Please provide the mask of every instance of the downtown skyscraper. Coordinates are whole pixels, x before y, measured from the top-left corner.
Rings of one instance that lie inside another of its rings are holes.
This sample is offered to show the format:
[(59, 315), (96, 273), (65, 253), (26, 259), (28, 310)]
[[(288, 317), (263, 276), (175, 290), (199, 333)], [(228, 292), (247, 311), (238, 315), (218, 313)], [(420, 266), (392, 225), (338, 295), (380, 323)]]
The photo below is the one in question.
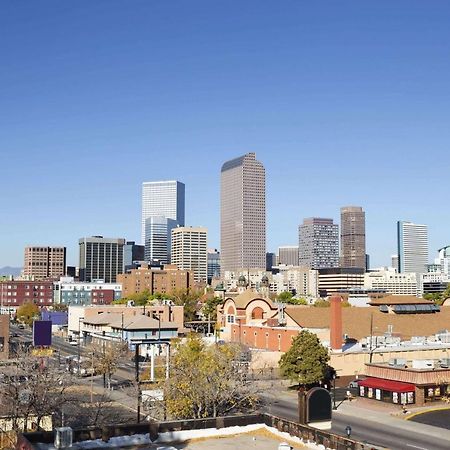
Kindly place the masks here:
[(366, 269), (366, 245), (365, 222), (365, 213), (361, 207), (355, 206), (347, 206), (341, 208), (341, 227), (340, 231), (341, 245), (341, 267), (346, 268), (357, 268)]
[(224, 163), (221, 170), (221, 272), (233, 271), (241, 269), (266, 267), (266, 206), (265, 183), (265, 170), (263, 164), (256, 160), (256, 153), (248, 153), (244, 155)]
[(419, 224), (415, 224), (411, 222), (403, 221), (397, 221), (397, 228), (398, 259), (399, 271), (401, 273), (411, 272), (418, 273), (422, 273), (426, 272), (426, 266), (428, 263), (428, 229), (427, 225)]
[(337, 224), (334, 224), (332, 219), (315, 217), (304, 219), (303, 224), (299, 226), (299, 265), (313, 269), (334, 268), (339, 267), (339, 228)]
[(171, 230), (176, 226), (184, 226), (185, 222), (185, 185), (178, 181), (172, 180), (170, 181), (160, 181), (144, 182), (142, 185), (142, 207), (141, 230), (141, 238), (145, 248), (145, 260), (150, 261), (157, 260), (163, 263), (169, 262), (170, 258), (170, 252)]

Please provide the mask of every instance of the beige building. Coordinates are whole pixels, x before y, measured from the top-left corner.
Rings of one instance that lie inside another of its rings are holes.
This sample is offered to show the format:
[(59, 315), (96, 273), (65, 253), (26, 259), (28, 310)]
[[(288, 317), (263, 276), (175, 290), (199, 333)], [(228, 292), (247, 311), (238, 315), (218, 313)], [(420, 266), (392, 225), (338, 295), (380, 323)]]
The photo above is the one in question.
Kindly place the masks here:
[(265, 169), (261, 162), (257, 161), (255, 153), (249, 153), (224, 163), (221, 170), (221, 272), (234, 271), (244, 268), (266, 268), (266, 220)]
[(341, 232), (340, 236), (341, 242), (341, 267), (348, 268), (355, 268), (366, 269), (366, 249), (365, 226), (365, 213), (361, 207), (355, 206), (347, 206), (341, 208)]
[(129, 273), (117, 275), (117, 282), (122, 284), (122, 297), (127, 298), (128, 296), (148, 290), (150, 294), (161, 293), (170, 293), (176, 290), (183, 289), (189, 289), (193, 287), (194, 278), (192, 272), (188, 270), (181, 270), (173, 265), (165, 265), (163, 269), (152, 269), (147, 265), (143, 264), (139, 269), (132, 269)]
[(26, 246), (24, 253), (24, 276), (28, 278), (33, 278), (36, 280), (41, 280), (50, 278), (54, 278), (56, 279), (65, 274), (66, 264), (66, 247)]
[(200, 283), (207, 283), (207, 229), (202, 227), (177, 227), (172, 229), (171, 246), (171, 263), (182, 270), (190, 270), (193, 274), (195, 282)]

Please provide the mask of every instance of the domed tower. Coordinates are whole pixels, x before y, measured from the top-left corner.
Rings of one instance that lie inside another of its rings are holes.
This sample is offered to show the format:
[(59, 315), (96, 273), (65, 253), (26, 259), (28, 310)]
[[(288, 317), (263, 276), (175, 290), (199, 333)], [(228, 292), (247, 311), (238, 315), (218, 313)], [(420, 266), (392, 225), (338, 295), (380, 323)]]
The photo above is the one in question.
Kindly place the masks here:
[(238, 279), (238, 284), (237, 289), (239, 293), (241, 293), (245, 291), (247, 287), (247, 283), (246, 279), (244, 275), (241, 275)]
[(260, 287), (261, 294), (262, 294), (267, 297), (269, 296), (269, 285), (270, 285), (268, 276), (266, 275), (264, 275), (261, 280)]

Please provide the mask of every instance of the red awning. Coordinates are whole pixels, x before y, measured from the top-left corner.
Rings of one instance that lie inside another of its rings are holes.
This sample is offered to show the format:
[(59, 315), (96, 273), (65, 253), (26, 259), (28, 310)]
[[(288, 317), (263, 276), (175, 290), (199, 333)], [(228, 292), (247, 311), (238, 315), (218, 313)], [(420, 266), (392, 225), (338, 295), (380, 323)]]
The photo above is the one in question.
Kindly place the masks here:
[(413, 384), (390, 380), (378, 378), (368, 378), (359, 382), (359, 386), (369, 387), (371, 388), (380, 389), (385, 391), (396, 392), (415, 392), (415, 385)]

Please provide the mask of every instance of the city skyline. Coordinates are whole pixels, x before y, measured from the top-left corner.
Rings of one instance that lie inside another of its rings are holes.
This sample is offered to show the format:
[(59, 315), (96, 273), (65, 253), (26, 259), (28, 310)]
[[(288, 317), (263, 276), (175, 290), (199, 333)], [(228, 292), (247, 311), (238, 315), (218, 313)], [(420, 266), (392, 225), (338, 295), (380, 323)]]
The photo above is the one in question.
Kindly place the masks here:
[(281, 9), (274, 5), (256, 3), (215, 5), (199, 2), (174, 9), (167, 5), (139, 4), (127, 10), (117, 3), (100, 1), (85, 8), (45, 4), (4, 4), (0, 22), (4, 34), (4, 70), (0, 75), (2, 89), (0, 132), (5, 169), (0, 180), (4, 208), (0, 229), (0, 266), (22, 266), (25, 245), (66, 246), (69, 266), (77, 263), (77, 238), (90, 235), (121, 236), (140, 242), (140, 183), (147, 180), (180, 179), (186, 184), (186, 225), (205, 226), (209, 231), (209, 246), (219, 248), (219, 182), (217, 174), (223, 161), (254, 150), (267, 169), (267, 249), (274, 252), (278, 246), (297, 243), (296, 228), (304, 217), (330, 217), (338, 224), (341, 205), (360, 204), (366, 212), (367, 251), (373, 267), (388, 264), (390, 255), (396, 253), (396, 221), (405, 220), (428, 224), (430, 253), (450, 243), (446, 226), (450, 213), (425, 187), (434, 179), (445, 185), (445, 178), (428, 159), (444, 167), (450, 164), (448, 118), (448, 54), (450, 6), (431, 8), (421, 2), (380, 2), (365, 9), (358, 1), (343, 9), (339, 5), (293, 4)]

